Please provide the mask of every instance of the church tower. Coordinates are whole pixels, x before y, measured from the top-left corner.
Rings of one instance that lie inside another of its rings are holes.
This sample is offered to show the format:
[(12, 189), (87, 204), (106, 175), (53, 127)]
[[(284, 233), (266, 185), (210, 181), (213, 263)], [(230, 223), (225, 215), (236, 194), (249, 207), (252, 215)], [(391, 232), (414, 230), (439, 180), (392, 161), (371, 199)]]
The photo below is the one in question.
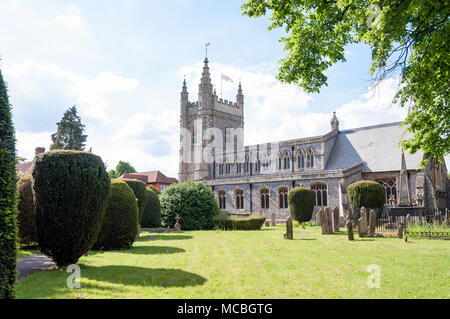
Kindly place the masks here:
[[(213, 174), (214, 164), (209, 161), (203, 156), (205, 147), (211, 141), (211, 137), (206, 135), (207, 130), (212, 128), (219, 129), (222, 133), (225, 142), (230, 133), (235, 135), (235, 131), (229, 129), (239, 129), (243, 132), (244, 124), (243, 116), (244, 100), (241, 83), (239, 83), (238, 91), (236, 97), (236, 102), (228, 101), (218, 97), (212, 85), (208, 58), (206, 57), (203, 64), (203, 68), (200, 83), (198, 87), (198, 102), (189, 102), (186, 81), (183, 81), (180, 102), (180, 148), (179, 181), (194, 180), (196, 181), (211, 178)], [(243, 133), (240, 140), (239, 137), (237, 143), (243, 144)], [(187, 135), (190, 135), (189, 140)]]

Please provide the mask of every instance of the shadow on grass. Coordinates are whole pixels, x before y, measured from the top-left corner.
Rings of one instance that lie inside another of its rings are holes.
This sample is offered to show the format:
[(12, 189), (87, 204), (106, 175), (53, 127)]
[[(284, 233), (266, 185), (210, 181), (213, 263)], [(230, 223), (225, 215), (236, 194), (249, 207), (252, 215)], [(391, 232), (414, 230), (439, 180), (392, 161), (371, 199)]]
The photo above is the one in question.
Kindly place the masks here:
[(355, 237), (354, 241), (375, 241), (375, 239), (371, 238), (360, 238), (356, 239)]
[(125, 253), (138, 254), (156, 255), (161, 254), (168, 254), (181, 253), (185, 252), (185, 250), (181, 248), (164, 246), (140, 246), (138, 247), (132, 247), (131, 249), (122, 251)]
[(112, 265), (108, 266), (95, 267), (91, 266), (82, 266), (81, 269), (83, 275), (82, 276), (92, 280), (107, 282), (115, 284), (147, 286), (168, 287), (182, 287), (202, 285), (207, 281), (204, 277), (179, 269), (151, 268), (146, 268), (130, 266)]
[[(166, 240), (186, 240), (194, 238), (192, 237), (194, 236), (186, 235), (177, 235), (167, 234), (161, 235), (163, 234), (152, 234), (150, 235), (145, 235), (140, 237), (138, 241), (147, 241)], [(151, 239), (151, 240), (149, 239), (150, 237)]]
[(311, 241), (318, 240), (314, 238), (295, 238), (292, 240), (298, 240)]

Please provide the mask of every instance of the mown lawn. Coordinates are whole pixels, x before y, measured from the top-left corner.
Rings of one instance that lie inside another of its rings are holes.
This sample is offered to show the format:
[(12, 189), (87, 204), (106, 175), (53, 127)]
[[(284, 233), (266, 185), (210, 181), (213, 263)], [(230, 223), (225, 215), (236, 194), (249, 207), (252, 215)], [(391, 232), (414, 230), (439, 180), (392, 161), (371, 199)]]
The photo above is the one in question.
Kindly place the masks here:
[[(413, 239), (406, 243), (402, 240), (394, 238), (364, 238), (349, 242), (345, 233), (334, 235), (321, 235), (319, 227), (294, 228), (294, 241), (283, 239), (284, 229), (282, 225), (257, 231), (198, 231), (160, 234), (144, 232), (131, 250), (104, 252), (90, 252), (89, 257), (82, 257), (78, 263), (81, 267), (81, 289), (66, 289), (66, 279), (70, 274), (62, 270), (56, 270), (35, 274), (23, 279), (16, 284), (17, 298), (258, 298), (450, 298), (450, 241), (440, 240)], [(381, 267), (380, 288), (368, 288), (367, 283), (367, 267), (373, 263)], [(154, 240), (147, 240), (150, 235)]]

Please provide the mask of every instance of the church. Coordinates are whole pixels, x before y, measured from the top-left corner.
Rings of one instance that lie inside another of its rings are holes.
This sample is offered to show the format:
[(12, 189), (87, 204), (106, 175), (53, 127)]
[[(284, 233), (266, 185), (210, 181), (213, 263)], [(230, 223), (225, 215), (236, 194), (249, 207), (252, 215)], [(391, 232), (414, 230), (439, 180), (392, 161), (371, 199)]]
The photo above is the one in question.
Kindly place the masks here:
[(218, 97), (212, 86), (207, 58), (205, 58), (198, 93), (198, 101), (190, 102), (185, 79), (182, 88), (180, 102), (180, 146), (179, 181), (193, 180), (202, 182), (211, 188), (215, 195), (220, 209), (234, 216), (247, 216), (251, 214), (264, 214), (270, 216), (275, 212), (277, 221), (282, 222), (289, 216), (287, 196), (290, 189), (300, 186), (311, 189), (315, 193), (316, 201), (313, 217), (320, 208), (328, 207), (333, 208), (338, 207), (342, 216), (343, 210), (349, 208), (347, 188), (351, 183), (361, 180), (371, 180), (379, 183), (385, 188), (385, 206), (421, 206), (437, 209), (450, 207), (449, 188), (446, 165), (431, 157), (425, 169), (418, 167), (425, 155), (420, 152), (413, 154), (403, 153), (398, 143), (402, 140), (404, 131), (399, 122), (341, 130), (335, 112), (331, 117), (329, 132), (325, 135), (300, 138), (255, 145), (243, 145), (244, 127), (244, 98), (241, 82), (238, 89), (235, 102), (224, 100)]

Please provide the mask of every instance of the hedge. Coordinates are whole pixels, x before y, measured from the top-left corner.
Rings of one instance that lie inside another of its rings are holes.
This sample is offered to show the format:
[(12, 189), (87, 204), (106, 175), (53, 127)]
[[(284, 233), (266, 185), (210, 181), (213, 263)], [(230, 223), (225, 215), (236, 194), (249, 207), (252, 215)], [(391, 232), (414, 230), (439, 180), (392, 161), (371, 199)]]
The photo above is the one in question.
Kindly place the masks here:
[(35, 214), (38, 239), (41, 252), (52, 258), (59, 267), (76, 263), (80, 257), (89, 251), (96, 241), (105, 212), (111, 183), (103, 162), (100, 157), (88, 152), (64, 150), (58, 150), (44, 153), (36, 157), (32, 172), (33, 188), (36, 210)]
[(161, 227), (161, 210), (160, 201), (158, 195), (148, 186), (146, 190), (147, 194), (147, 203), (144, 210), (141, 226), (146, 227)]
[(137, 202), (139, 210), (139, 223), (141, 223), (143, 214), (147, 200), (146, 184), (143, 182), (138, 180), (132, 179), (122, 178), (121, 180), (125, 182), (130, 186), (134, 193), (136, 198), (137, 198)]
[(260, 230), (266, 219), (266, 216), (262, 215), (252, 215), (247, 218), (231, 218), (225, 213), (221, 213), (213, 219), (216, 228), (224, 230)]
[(19, 244), (22, 247), (30, 247), (37, 246), (38, 239), (37, 238), (35, 219), (35, 208), (33, 198), (32, 184), (31, 175), (27, 175), (20, 179), (17, 185), (17, 190), (19, 198), (18, 207), (18, 216), (17, 216)]
[(313, 192), (309, 189), (300, 187), (295, 187), (288, 192), (288, 202), (290, 213), (293, 219), (300, 223), (305, 222), (311, 220), (315, 204), (315, 196)]
[(385, 201), (385, 197), (384, 190), (383, 186), (378, 183), (373, 181), (362, 180), (353, 183), (347, 187), (349, 201), (353, 218), (360, 218), (360, 208), (363, 207), (370, 209), (377, 209), (380, 214), (384, 206)]
[(16, 186), (17, 180), (15, 168), (16, 158), (14, 129), (12, 121), (11, 110), (8, 99), (7, 91), (0, 69), (0, 299), (9, 299), (14, 297), (14, 285), (16, 274), (17, 224), (16, 225), (17, 205)]
[(138, 221), (138, 207), (135, 196), (133, 191), (126, 182), (119, 180), (111, 180), (111, 190), (108, 199), (108, 203), (97, 240), (93, 248), (96, 250), (104, 250), (130, 248), (134, 242), (137, 235), (139, 226)]
[(207, 188), (202, 182), (196, 182), (189, 181), (177, 184), (172, 184), (164, 190), (159, 197), (161, 205), (161, 214), (163, 226), (173, 227), (175, 224), (175, 218), (177, 214), (180, 216), (180, 222), (182, 230), (197, 230), (212, 229), (214, 226), (213, 219), (219, 212), (218, 205), (210, 188)]

